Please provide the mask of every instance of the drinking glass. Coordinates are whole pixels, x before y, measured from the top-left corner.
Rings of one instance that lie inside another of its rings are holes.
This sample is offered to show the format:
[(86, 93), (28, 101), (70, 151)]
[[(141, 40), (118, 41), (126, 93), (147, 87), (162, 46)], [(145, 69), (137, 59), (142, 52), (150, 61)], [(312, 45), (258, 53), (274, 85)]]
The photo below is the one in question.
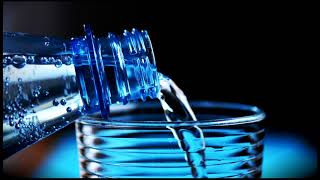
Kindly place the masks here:
[(155, 102), (132, 103), (125, 106), (121, 105), (112, 105), (111, 110), (110, 119), (106, 120), (98, 114), (90, 116), (84, 116), (76, 121), (76, 130), (80, 165), (81, 177), (127, 178), (192, 178), (193, 176), (189, 165), (186, 160), (186, 152), (181, 149), (179, 145), (179, 140), (175, 138), (172, 132), (172, 128), (179, 129), (188, 129), (188, 127), (196, 126), (201, 129), (204, 137), (205, 145), (205, 159), (206, 173), (209, 178), (242, 177), (250, 177), (254, 178), (261, 177), (261, 171), (263, 155), (263, 143), (264, 135), (263, 120), (265, 116), (264, 112), (259, 108), (254, 106), (235, 103), (203, 101), (191, 101), (190, 104), (197, 117), (197, 121), (167, 122), (160, 103)]

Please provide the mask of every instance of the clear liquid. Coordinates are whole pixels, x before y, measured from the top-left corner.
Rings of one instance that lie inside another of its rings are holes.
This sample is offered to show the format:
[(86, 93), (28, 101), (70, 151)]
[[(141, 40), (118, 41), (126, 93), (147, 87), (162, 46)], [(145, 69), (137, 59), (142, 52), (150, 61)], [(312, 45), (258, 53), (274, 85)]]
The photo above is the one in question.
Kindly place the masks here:
[[(193, 177), (198, 178), (207, 178), (206, 166), (205, 157), (205, 142), (202, 130), (197, 126), (190, 126), (186, 128), (182, 127), (177, 128), (175, 127), (168, 127), (172, 132), (175, 137), (179, 143), (179, 147), (186, 153), (185, 158), (191, 168), (191, 172)], [(169, 122), (197, 121), (196, 117), (186, 97), (183, 92), (171, 79), (167, 78), (161, 77), (160, 83), (161, 91), (159, 99), (165, 114), (167, 122)]]
[(58, 56), (54, 57), (16, 54), (4, 54), (3, 57), (3, 144), (4, 158), (28, 146), (53, 133), (64, 127), (80, 116), (79, 107), (80, 101), (80, 97), (76, 82), (74, 67), (68, 60), (69, 56)]
[[(181, 143), (173, 135), (171, 129), (163, 125), (151, 126), (149, 125), (167, 121), (160, 107), (151, 107), (145, 111), (137, 110), (133, 112), (125, 112), (120, 110), (117, 114), (110, 118), (110, 122), (99, 122), (89, 118), (76, 121), (77, 138), (80, 158), (81, 176), (85, 178), (91, 177), (116, 178), (192, 178), (196, 175), (190, 172), (190, 164), (184, 157), (189, 153), (181, 149)], [(259, 123), (248, 124), (229, 126), (215, 126), (207, 125), (201, 126), (201, 130), (205, 139), (206, 148), (204, 150), (206, 161), (206, 174), (208, 178), (243, 177), (261, 177), (261, 170), (264, 132)], [(202, 110), (211, 113), (207, 114), (197, 114), (198, 121), (201, 122), (205, 119), (225, 118), (227, 116), (213, 116), (214, 109)], [(191, 138), (187, 142), (197, 144), (204, 139), (201, 138)], [(131, 122), (137, 123), (141, 125), (126, 125)], [(194, 127), (185, 125), (185, 129)], [(196, 160), (201, 160), (198, 158), (189, 158)], [(196, 108), (195, 111), (202, 112)]]

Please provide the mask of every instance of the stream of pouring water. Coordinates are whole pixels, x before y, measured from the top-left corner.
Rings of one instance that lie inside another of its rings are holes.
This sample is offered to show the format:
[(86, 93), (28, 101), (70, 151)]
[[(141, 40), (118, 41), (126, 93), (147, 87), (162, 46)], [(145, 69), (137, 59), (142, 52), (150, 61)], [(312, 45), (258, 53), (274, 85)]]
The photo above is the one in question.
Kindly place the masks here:
[[(181, 149), (186, 152), (185, 157), (187, 162), (191, 168), (192, 176), (196, 178), (207, 178), (207, 175), (205, 161), (205, 142), (202, 130), (198, 126), (178, 127), (172, 127), (168, 126), (167, 128), (171, 130), (174, 136), (177, 140)], [(160, 75), (160, 82), (161, 92), (158, 99), (159, 99), (163, 108), (167, 121), (172, 122), (197, 121), (196, 117), (189, 104), (187, 98), (184, 94), (182, 90), (169, 78), (161, 74)]]

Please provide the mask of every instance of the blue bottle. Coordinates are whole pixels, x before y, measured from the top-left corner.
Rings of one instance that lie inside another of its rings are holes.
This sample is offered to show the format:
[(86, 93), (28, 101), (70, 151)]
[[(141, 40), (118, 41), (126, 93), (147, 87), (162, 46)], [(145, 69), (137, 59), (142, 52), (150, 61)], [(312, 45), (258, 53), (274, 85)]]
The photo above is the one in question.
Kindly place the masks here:
[(97, 39), (89, 26), (84, 26), (85, 36), (67, 40), (44, 36), (37, 36), (21, 33), (3, 33), (3, 150), (3, 159), (48, 136), (71, 123), (81, 115), (100, 113), (107, 121), (110, 105), (116, 103), (125, 104), (131, 101), (144, 101), (148, 98), (153, 99), (157, 97), (160, 90), (159, 79), (151, 42), (147, 31), (141, 31), (134, 29), (130, 32), (125, 30), (121, 36), (110, 33)]

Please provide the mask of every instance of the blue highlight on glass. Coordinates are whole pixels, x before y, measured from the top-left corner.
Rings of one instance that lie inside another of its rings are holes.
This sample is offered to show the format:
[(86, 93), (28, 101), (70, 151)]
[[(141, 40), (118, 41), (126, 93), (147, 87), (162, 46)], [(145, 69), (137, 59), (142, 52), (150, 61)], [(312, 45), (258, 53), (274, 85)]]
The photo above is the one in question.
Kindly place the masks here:
[[(305, 141), (303, 137), (297, 136), (290, 133), (279, 133), (271, 131), (268, 131), (264, 141), (264, 154), (262, 170), (262, 178), (294, 178), (307, 177), (317, 172), (317, 151), (315, 147)], [(34, 173), (33, 177), (38, 178), (66, 177), (75, 178), (79, 178), (79, 171), (77, 145), (74, 133), (67, 133), (57, 142), (57, 146), (51, 152), (38, 170)]]

